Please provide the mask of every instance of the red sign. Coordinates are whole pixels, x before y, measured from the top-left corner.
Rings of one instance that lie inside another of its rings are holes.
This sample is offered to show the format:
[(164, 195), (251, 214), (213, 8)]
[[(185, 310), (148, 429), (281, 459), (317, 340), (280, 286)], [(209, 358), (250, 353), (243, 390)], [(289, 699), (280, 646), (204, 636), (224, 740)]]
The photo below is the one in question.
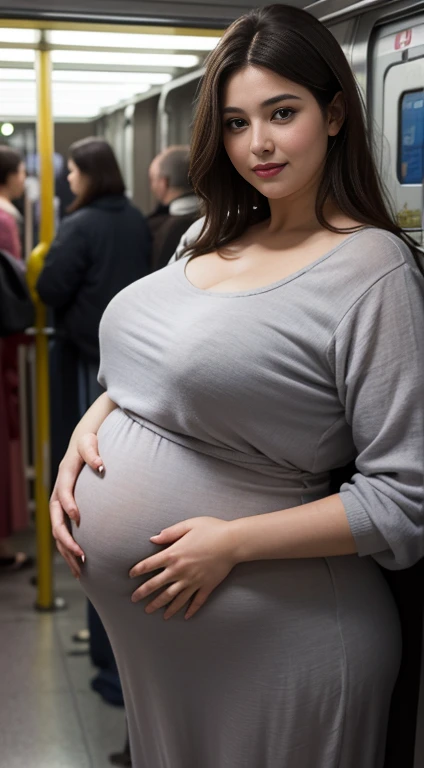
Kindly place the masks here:
[(412, 29), (407, 29), (395, 35), (395, 45), (394, 43), (395, 50), (398, 50), (406, 48), (411, 44), (412, 36)]

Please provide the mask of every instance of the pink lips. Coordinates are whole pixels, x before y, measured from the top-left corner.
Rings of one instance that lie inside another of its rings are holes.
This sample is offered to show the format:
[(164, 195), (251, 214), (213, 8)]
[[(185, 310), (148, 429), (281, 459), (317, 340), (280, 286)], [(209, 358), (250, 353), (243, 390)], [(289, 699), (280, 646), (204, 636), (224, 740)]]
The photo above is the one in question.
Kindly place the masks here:
[(258, 176), (262, 178), (266, 178), (274, 176), (279, 174), (284, 168), (287, 164), (274, 164), (270, 163), (270, 164), (257, 165), (252, 169), (256, 174)]

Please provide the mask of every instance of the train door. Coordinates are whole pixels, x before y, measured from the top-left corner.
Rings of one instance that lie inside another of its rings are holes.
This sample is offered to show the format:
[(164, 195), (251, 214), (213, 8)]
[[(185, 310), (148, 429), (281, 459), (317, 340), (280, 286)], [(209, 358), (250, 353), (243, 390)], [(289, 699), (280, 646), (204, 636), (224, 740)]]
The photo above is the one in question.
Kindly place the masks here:
[(379, 31), (374, 49), (372, 87), (372, 116), (377, 124), (376, 143), (380, 145), (380, 160), (382, 174), (394, 205), (399, 224), (413, 235), (416, 240), (422, 243), (423, 237), (424, 118), (424, 24), (422, 19), (421, 23), (412, 23), (407, 27), (402, 23), (388, 25)]
[[(402, 20), (377, 28), (371, 48), (371, 56), (368, 60), (371, 87), (369, 91), (370, 118), (374, 131), (374, 144), (379, 153), (380, 170), (393, 202), (399, 223), (406, 230), (423, 246), (423, 241), (424, 117), (424, 15)], [(421, 676), (415, 748), (414, 768), (421, 768), (424, 764), (424, 664), (422, 659), (421, 670), (417, 669), (416, 674)]]

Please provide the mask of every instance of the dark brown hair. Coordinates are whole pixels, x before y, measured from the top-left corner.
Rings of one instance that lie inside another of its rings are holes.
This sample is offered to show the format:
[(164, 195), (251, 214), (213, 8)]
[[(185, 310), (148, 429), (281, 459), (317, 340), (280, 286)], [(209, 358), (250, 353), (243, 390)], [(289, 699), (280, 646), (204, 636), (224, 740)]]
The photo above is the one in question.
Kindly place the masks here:
[(89, 137), (72, 144), (69, 150), (69, 156), (81, 172), (87, 176), (88, 183), (83, 193), (77, 196), (73, 203), (68, 207), (68, 212), (73, 212), (89, 204), (100, 197), (111, 195), (123, 195), (125, 191), (125, 185), (114, 153), (108, 142), (101, 138)]
[(6, 185), (8, 178), (11, 174), (17, 173), (19, 167), (23, 161), (21, 154), (16, 150), (6, 145), (0, 145), (0, 185)]
[(323, 212), (325, 201), (331, 197), (342, 212), (362, 224), (376, 226), (397, 234), (416, 254), (414, 241), (396, 224), (375, 167), (366, 126), (364, 104), (357, 84), (342, 49), (331, 32), (312, 15), (295, 7), (276, 4), (244, 14), (230, 26), (208, 59), (198, 98), (193, 132), (190, 176), (195, 193), (202, 200), (205, 217), (203, 228), (195, 244), (186, 248), (194, 257), (221, 248), (241, 235), (249, 226), (270, 216), (269, 201), (238, 174), (230, 161), (223, 145), (221, 103), (223, 87), (231, 75), (248, 65), (265, 68), (309, 89), (324, 113), (338, 91), (343, 93), (345, 102), (345, 121), (337, 136), (330, 137), (325, 165), (316, 200), (316, 213), (319, 223), (329, 231), (352, 232), (359, 228), (337, 229), (326, 221)]

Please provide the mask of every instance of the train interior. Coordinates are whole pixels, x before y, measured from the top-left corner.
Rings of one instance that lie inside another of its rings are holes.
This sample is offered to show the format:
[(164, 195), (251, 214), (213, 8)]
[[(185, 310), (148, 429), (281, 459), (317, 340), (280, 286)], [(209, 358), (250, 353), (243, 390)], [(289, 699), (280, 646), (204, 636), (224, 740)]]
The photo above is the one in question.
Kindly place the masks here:
[[(40, 51), (49, 51), (54, 156), (54, 224), (55, 230), (73, 198), (66, 178), (68, 149), (73, 142), (89, 136), (104, 136), (115, 150), (130, 199), (147, 215), (156, 206), (148, 181), (148, 168), (154, 156), (168, 145), (189, 143), (194, 102), (206, 55), (215, 47), (229, 21), (220, 5), (214, 19), (199, 17), (194, 25), (188, 15), (173, 24), (160, 20), (105, 22), (78, 11), (74, 19), (36, 16), (24, 2), (21, 14), (0, 13), (0, 143), (17, 149), (25, 158), (27, 173), (25, 196), (16, 203), (24, 219), (23, 246), (26, 261), (40, 240), (40, 135), (39, 110), (43, 107), (38, 72)], [(126, 738), (125, 713), (111, 691), (108, 699), (96, 691), (96, 670), (89, 659), (87, 643), (79, 632), (87, 626), (85, 597), (45, 533), (40, 534), (36, 494), (37, 466), (37, 352), (28, 333), (28, 342), (19, 347), (20, 420), (26, 507), (23, 524), (17, 526), (12, 538), (13, 546), (38, 558), (38, 568), (0, 574), (0, 677), (3, 695), (0, 707), (0, 768), (105, 768), (110, 754), (122, 752)], [(351, 63), (366, 100), (379, 163), (401, 225), (422, 245), (424, 116), (424, 9), (404, 2), (358, 3), (359, 11), (327, 0), (309, 7), (331, 27)], [(415, 671), (422, 681), (413, 756), (395, 764), (400, 768), (424, 767), (424, 680), (422, 666)], [(53, 576), (40, 603), (40, 561), (51, 557)], [(51, 423), (51, 454), (60, 439), (61, 423)], [(55, 342), (48, 316), (44, 331), (50, 345)], [(48, 464), (50, 476), (58, 459), (56, 454)]]

